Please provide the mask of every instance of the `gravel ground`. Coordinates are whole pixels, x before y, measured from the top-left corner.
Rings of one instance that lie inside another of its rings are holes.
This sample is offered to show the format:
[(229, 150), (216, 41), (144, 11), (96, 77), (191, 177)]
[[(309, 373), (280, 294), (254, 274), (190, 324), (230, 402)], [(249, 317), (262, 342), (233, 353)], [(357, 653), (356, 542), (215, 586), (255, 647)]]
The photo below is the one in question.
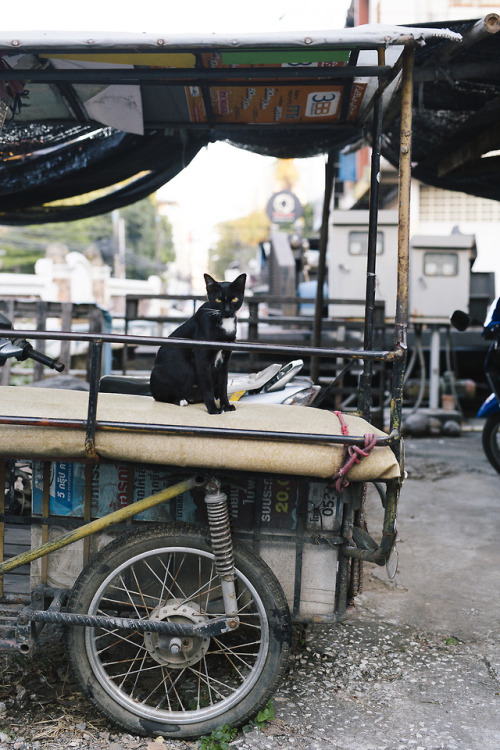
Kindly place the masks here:
[[(464, 643), (455, 638), (420, 634), (409, 627), (378, 621), (362, 607), (349, 622), (334, 626), (310, 625), (295, 645), (289, 676), (274, 700), (275, 718), (261, 729), (239, 734), (230, 745), (237, 750), (295, 748), (302, 750), (396, 750), (479, 749), (500, 747), (500, 666), (488, 652), (488, 644), (474, 645)], [(3, 656), (1, 663), (0, 703), (0, 750), (88, 748), (112, 750), (180, 750), (198, 747), (200, 743), (136, 737), (120, 732), (111, 726), (81, 697), (67, 669), (56, 637), (51, 646), (33, 659)], [(379, 586), (374, 579), (368, 586)]]
[[(383, 569), (366, 566), (365, 587), (352, 618), (339, 626), (310, 625), (304, 632), (297, 632), (289, 675), (273, 700), (275, 717), (260, 730), (237, 734), (230, 746), (236, 750), (276, 750), (287, 747), (308, 750), (498, 750), (500, 746), (500, 602), (498, 594), (500, 515), (498, 507), (498, 475), (485, 464), (480, 445), (480, 434), (473, 432), (446, 446), (431, 440), (409, 442), (410, 478), (406, 481), (399, 519), (400, 570), (393, 583), (387, 580)], [(60, 631), (54, 630), (45, 641), (44, 648), (32, 658), (0, 654), (0, 750), (66, 750), (70, 748), (113, 750), (181, 750), (198, 748), (200, 743), (136, 737), (118, 731), (82, 698), (67, 669)], [(223, 750), (215, 744), (208, 750)]]

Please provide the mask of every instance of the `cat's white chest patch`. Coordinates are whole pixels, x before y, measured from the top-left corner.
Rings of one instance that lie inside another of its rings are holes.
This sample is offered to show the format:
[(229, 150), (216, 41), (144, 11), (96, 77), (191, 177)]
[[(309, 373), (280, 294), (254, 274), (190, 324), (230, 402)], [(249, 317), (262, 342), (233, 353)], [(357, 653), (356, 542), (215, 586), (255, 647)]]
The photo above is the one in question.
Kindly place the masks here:
[(236, 332), (236, 316), (232, 316), (234, 317), (222, 318), (220, 324), (221, 328), (229, 335), (234, 335)]
[(214, 365), (215, 367), (219, 367), (222, 363), (223, 359), (223, 353), (222, 351), (218, 351), (216, 354), (214, 361)]

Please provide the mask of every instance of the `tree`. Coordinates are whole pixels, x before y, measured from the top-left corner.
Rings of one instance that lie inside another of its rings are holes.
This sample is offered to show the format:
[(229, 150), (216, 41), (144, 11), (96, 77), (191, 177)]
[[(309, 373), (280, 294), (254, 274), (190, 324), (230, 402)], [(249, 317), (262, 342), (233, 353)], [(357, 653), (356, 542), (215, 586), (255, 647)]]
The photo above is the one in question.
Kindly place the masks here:
[[(2, 271), (32, 273), (37, 259), (43, 257), (48, 244), (58, 243), (65, 245), (69, 251), (84, 252), (89, 246), (94, 245), (100, 250), (104, 261), (113, 268), (116, 249), (113, 234), (112, 213), (107, 213), (99, 216), (65, 223), (54, 223), (21, 227), (0, 227), (0, 267)], [(125, 221), (127, 276), (131, 278), (146, 278), (150, 275), (165, 270), (165, 265), (174, 259), (175, 255), (173, 245), (171, 225), (167, 218), (158, 214), (155, 197), (151, 196), (120, 210), (120, 214)]]
[(161, 273), (167, 264), (175, 259), (175, 255), (172, 234), (172, 226), (167, 218), (158, 214), (156, 199), (153, 195), (141, 201), (128, 206), (120, 211), (120, 215), (125, 219), (126, 254), (127, 276), (131, 278), (146, 278), (153, 273)]
[(219, 223), (216, 228), (219, 234), (219, 239), (217, 243), (209, 252), (209, 260), (212, 273), (219, 279), (224, 279), (225, 270), (237, 264), (241, 271), (248, 270), (249, 261), (256, 257), (258, 244), (268, 236), (270, 226), (268, 218), (264, 210), (257, 210), (244, 217)]

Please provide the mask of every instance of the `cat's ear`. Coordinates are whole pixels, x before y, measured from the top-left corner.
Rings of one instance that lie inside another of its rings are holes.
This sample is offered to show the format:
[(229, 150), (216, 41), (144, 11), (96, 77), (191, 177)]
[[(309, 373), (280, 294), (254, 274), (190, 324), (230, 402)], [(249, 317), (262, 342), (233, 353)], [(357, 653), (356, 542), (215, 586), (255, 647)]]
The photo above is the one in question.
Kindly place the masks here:
[(240, 275), (232, 282), (232, 286), (236, 287), (243, 293), (245, 286), (247, 275), (244, 273)]
[(205, 281), (207, 290), (208, 291), (210, 287), (218, 283), (208, 274), (206, 273), (205, 272), (204, 277)]

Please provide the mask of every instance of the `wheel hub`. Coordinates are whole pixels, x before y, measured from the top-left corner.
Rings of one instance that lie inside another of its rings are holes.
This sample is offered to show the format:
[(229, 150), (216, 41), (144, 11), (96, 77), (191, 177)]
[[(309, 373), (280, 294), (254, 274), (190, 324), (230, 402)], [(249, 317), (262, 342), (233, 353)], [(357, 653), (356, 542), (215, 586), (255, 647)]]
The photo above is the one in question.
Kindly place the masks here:
[[(144, 637), (145, 647), (153, 658), (160, 664), (174, 668), (183, 668), (197, 663), (205, 654), (209, 646), (210, 638), (197, 636), (169, 636), (151, 632), (145, 632)], [(170, 599), (165, 605), (156, 607), (150, 614), (149, 620), (164, 621), (182, 624), (183, 623), (200, 624), (206, 622), (208, 618), (191, 602), (184, 602), (179, 599)]]

